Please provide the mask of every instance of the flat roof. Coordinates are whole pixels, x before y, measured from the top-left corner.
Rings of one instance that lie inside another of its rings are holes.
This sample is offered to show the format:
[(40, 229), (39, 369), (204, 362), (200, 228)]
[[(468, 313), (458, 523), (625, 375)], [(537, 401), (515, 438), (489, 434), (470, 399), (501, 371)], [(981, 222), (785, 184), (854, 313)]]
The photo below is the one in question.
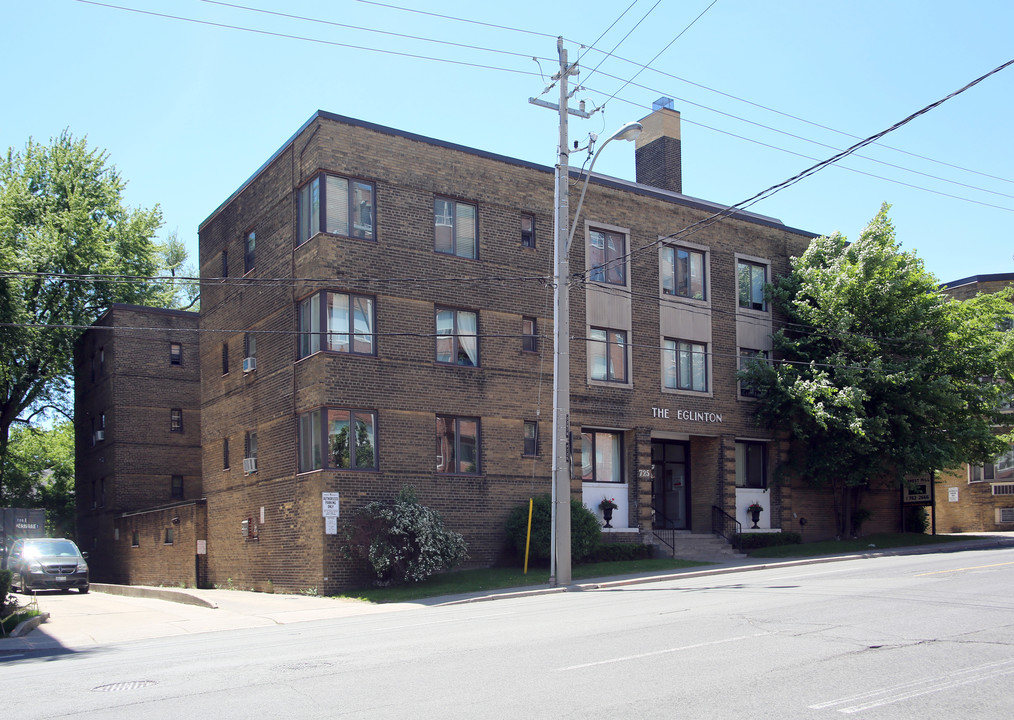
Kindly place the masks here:
[[(551, 174), (555, 173), (553, 167), (429, 137), (321, 110), (317, 110), (290, 138), (199, 225), (199, 232), (244, 190), (316, 120), (323, 119), (366, 129), (385, 134), (462, 152), (488, 159)], [(731, 207), (651, 186), (604, 175), (593, 173), (591, 177), (593, 182), (601, 185), (656, 198), (710, 212), (726, 211)], [(787, 226), (778, 219), (742, 210), (733, 210), (728, 216), (813, 238), (820, 234)], [(580, 170), (571, 169), (570, 176), (580, 176)]]
[(940, 284), (940, 288), (954, 288), (969, 284), (1000, 281), (1003, 282), (1014, 282), (1014, 273), (995, 273), (991, 274), (982, 274), (970, 276), (965, 278)]

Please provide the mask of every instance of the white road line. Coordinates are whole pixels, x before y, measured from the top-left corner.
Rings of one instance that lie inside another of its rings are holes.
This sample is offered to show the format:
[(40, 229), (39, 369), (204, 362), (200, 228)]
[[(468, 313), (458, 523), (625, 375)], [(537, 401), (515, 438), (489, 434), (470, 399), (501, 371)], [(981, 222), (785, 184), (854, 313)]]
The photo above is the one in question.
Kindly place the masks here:
[[(941, 675), (908, 682), (877, 690), (870, 691), (809, 706), (810, 709), (825, 709), (840, 705), (849, 705), (837, 710), (842, 713), (849, 714), (917, 697), (1008, 674), (1014, 673), (1014, 659), (1011, 659), (958, 670)], [(861, 703), (856, 706), (850, 703)]]
[(633, 655), (626, 656), (605, 660), (558, 668), (557, 672), (575, 670), (645, 658), (727, 643), (774, 634), (767, 632), (753, 634), (683, 646)]

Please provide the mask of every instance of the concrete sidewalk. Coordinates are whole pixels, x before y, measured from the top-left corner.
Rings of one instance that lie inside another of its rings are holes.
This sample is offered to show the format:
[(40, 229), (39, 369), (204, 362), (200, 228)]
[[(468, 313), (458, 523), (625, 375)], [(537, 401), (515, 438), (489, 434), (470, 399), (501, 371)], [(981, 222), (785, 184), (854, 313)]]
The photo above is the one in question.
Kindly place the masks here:
[(990, 537), (944, 544), (880, 550), (872, 547), (867, 551), (811, 558), (776, 560), (741, 558), (718, 564), (680, 570), (582, 580), (565, 587), (536, 586), (425, 599), (415, 602), (378, 605), (347, 599), (215, 589), (205, 590), (92, 584), (95, 594), (37, 594), (39, 609), (50, 614), (48, 620), (20, 638), (0, 638), (0, 660), (15, 658), (27, 652), (61, 650), (75, 651), (127, 641), (394, 612), (415, 607), (480, 602), (506, 598), (610, 588), (652, 582), (897, 555), (925, 554), (1014, 547), (1014, 533), (989, 533)]

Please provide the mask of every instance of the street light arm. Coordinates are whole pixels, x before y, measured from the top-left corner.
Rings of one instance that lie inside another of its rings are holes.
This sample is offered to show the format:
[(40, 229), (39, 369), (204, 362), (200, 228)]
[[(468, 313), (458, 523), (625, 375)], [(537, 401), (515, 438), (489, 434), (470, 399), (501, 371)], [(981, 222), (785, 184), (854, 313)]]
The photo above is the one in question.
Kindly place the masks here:
[(576, 232), (581, 211), (590, 180), (591, 174), (598, 157), (608, 144), (615, 139), (634, 140), (639, 136), (642, 130), (641, 124), (637, 122), (629, 122), (624, 125), (612, 135), (598, 148), (593, 157), (586, 176), (579, 201), (576, 210), (565, 248), (565, 252), (569, 254), (574, 236)]

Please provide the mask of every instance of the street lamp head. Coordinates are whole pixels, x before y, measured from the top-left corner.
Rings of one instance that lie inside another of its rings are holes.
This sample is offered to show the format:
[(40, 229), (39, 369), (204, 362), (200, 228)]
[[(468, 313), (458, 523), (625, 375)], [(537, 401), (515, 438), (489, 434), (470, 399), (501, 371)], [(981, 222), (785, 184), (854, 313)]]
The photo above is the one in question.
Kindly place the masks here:
[(625, 124), (616, 131), (609, 139), (611, 140), (616, 139), (632, 141), (636, 139), (641, 133), (643, 129), (641, 123), (634, 121)]

